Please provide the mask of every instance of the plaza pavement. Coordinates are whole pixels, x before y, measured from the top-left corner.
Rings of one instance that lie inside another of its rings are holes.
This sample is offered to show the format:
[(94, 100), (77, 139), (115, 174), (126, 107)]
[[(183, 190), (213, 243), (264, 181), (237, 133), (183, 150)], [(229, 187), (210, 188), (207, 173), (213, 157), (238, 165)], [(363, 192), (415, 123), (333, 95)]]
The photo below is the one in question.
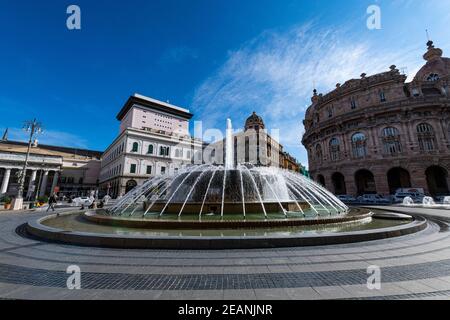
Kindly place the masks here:
[[(30, 219), (45, 215), (37, 212), (20, 213), (2, 212), (0, 216), (0, 299), (216, 299), (248, 300), (263, 299), (450, 299), (450, 235), (445, 224), (432, 222), (427, 229), (417, 234), (393, 239), (353, 244), (315, 247), (247, 250), (195, 251), (177, 250), (131, 250), (79, 247), (38, 241), (22, 237), (16, 232), (16, 228)], [(67, 290), (66, 285), (66, 268), (71, 265), (77, 265), (82, 269), (81, 290)], [(366, 285), (368, 276), (367, 267), (373, 265), (381, 267), (382, 290), (369, 290)], [(437, 212), (422, 209), (419, 214), (450, 217), (450, 211)]]

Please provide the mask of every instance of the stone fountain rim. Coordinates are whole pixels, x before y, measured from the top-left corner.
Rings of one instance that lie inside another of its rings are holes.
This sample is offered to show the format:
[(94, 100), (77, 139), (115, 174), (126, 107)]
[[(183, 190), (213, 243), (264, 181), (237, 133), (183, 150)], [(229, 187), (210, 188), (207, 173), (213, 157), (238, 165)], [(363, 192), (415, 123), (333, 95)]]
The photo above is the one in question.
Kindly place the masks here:
[(82, 232), (69, 232), (65, 230), (49, 227), (42, 224), (45, 220), (67, 215), (80, 214), (80, 212), (68, 212), (61, 214), (56, 214), (32, 220), (27, 223), (26, 228), (27, 233), (41, 240), (65, 244), (92, 247), (102, 247), (122, 249), (134, 249), (213, 250), (238, 249), (253, 249), (330, 245), (362, 242), (385, 239), (413, 234), (425, 230), (428, 225), (428, 220), (420, 216), (415, 216), (413, 221), (409, 224), (381, 229), (341, 233), (335, 234), (331, 233), (327, 234), (295, 236), (264, 236), (242, 237), (238, 236), (220, 237), (176, 236), (163, 236), (155, 237), (116, 235)]

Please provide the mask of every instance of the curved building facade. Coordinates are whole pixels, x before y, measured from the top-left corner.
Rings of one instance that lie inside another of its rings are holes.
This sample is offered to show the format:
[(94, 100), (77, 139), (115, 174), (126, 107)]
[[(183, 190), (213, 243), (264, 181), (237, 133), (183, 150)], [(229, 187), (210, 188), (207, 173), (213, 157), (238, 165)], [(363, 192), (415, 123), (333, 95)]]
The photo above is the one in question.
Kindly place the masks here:
[(399, 188), (423, 188), (428, 195), (450, 195), (450, 103), (450, 59), (443, 57), (443, 52), (430, 41), (427, 45), (428, 49), (424, 56), (426, 62), (411, 82), (406, 82), (407, 77), (392, 65), (389, 71), (371, 76), (362, 74), (360, 79), (352, 79), (342, 85), (337, 84), (336, 89), (326, 95), (318, 94), (315, 89), (311, 104), (307, 111), (304, 122), (305, 134), (302, 141), (308, 152), (311, 177), (337, 194), (357, 195), (375, 193), (387, 195), (392, 194)]

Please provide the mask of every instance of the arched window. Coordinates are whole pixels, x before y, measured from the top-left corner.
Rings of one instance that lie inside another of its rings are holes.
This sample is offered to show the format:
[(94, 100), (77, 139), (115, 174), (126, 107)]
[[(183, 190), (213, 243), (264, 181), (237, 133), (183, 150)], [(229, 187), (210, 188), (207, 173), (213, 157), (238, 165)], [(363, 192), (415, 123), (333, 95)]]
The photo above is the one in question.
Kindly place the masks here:
[(323, 160), (323, 157), (322, 148), (320, 144), (319, 143), (316, 147), (316, 160), (320, 162), (324, 161)]
[(352, 136), (352, 146), (353, 156), (356, 158), (363, 158), (367, 156), (366, 136), (362, 133), (357, 133)]
[(402, 148), (400, 140), (400, 135), (398, 129), (397, 129), (393, 127), (388, 127), (384, 129), (383, 128), (382, 143), (383, 141), (384, 153), (387, 155), (394, 155), (398, 154), (402, 152)]
[(126, 184), (126, 188), (125, 192), (127, 193), (134, 189), (137, 185), (137, 182), (134, 180), (128, 180)]
[(332, 161), (338, 161), (340, 158), (340, 142), (338, 138), (334, 138), (330, 140), (330, 157)]
[(154, 146), (153, 145), (149, 145), (148, 148), (148, 154), (153, 154), (154, 150)]
[(138, 152), (139, 144), (136, 142), (134, 142), (132, 146), (132, 148), (131, 152)]
[(417, 126), (418, 141), (419, 143), (420, 150), (425, 152), (434, 151), (436, 147), (436, 139), (433, 127), (430, 125), (426, 123), (422, 123)]
[(426, 81), (430, 82), (434, 82), (439, 81), (440, 78), (438, 74), (434, 73), (432, 73), (427, 77)]

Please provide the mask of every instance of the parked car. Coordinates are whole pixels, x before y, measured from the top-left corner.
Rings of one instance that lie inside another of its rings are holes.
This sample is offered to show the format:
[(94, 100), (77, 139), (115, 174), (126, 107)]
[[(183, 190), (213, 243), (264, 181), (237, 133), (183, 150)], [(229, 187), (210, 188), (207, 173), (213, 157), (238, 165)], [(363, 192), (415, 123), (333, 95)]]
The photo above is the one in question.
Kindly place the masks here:
[(361, 203), (368, 204), (390, 204), (390, 201), (381, 195), (377, 194), (365, 194), (359, 197), (358, 197), (357, 201)]
[(443, 195), (435, 197), (435, 202), (439, 204), (447, 204), (445, 203), (444, 202), (444, 201), (447, 197), (447, 200), (450, 196), (444, 196)]
[(353, 203), (357, 201), (358, 200), (354, 197), (350, 195), (338, 195), (337, 198), (341, 201), (345, 203)]
[(93, 204), (94, 198), (86, 197), (77, 197), (79, 198), (74, 198), (72, 203), (76, 206), (81, 206), (83, 205), (88, 207)]
[(406, 197), (410, 197), (414, 202), (415, 203), (422, 203), (425, 196), (425, 195), (420, 193), (414, 192), (397, 192), (393, 197), (394, 203), (403, 203)]

